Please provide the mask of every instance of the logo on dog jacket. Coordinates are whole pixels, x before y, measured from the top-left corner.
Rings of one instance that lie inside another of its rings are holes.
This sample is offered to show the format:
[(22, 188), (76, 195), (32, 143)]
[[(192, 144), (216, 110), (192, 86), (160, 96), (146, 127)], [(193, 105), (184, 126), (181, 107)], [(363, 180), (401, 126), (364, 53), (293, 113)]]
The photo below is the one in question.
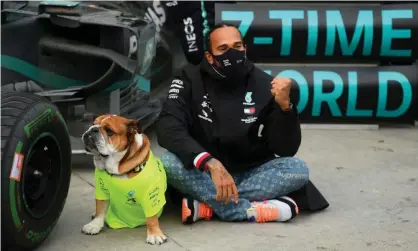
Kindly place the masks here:
[(136, 204), (135, 192), (136, 191), (132, 190), (128, 192), (127, 197), (127, 201), (126, 203), (130, 205)]

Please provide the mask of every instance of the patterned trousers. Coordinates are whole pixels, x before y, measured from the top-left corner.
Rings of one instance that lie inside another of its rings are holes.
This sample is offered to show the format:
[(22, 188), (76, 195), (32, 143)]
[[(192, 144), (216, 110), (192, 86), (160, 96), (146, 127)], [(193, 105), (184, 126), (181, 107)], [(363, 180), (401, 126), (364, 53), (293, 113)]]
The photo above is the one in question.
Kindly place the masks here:
[(281, 196), (286, 195), (303, 187), (309, 181), (309, 171), (305, 162), (300, 159), (293, 157), (276, 158), (260, 166), (239, 174), (232, 175), (238, 190), (239, 200), (238, 205), (232, 202), (227, 204), (216, 201), (216, 188), (211, 178), (210, 174), (196, 169), (192, 170), (185, 169), (181, 161), (173, 153), (167, 152), (161, 158), (166, 171), (168, 183), (180, 192), (208, 205), (212, 208), (214, 213), (222, 220), (227, 221), (241, 221), (247, 219), (246, 211), (250, 208), (252, 201), (259, 201), (277, 198)]

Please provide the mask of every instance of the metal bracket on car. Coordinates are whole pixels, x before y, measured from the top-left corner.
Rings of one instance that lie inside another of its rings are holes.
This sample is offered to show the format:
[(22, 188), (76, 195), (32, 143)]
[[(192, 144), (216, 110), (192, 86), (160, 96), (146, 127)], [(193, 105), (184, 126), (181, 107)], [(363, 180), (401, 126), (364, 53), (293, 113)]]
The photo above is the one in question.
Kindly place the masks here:
[(135, 72), (137, 62), (123, 55), (112, 50), (81, 43), (71, 40), (49, 36), (45, 36), (40, 39), (39, 44), (40, 48), (46, 49), (77, 54), (107, 59), (114, 62), (122, 68), (131, 73), (134, 74)]

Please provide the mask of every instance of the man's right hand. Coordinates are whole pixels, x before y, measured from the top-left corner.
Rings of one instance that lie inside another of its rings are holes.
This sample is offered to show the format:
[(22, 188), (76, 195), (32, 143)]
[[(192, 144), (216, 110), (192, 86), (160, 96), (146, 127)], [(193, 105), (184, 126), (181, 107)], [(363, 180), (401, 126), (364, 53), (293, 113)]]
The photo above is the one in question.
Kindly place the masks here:
[(216, 195), (216, 201), (224, 201), (227, 205), (231, 200), (232, 196), (234, 196), (234, 202), (238, 204), (238, 190), (232, 177), (229, 173), (225, 168), (221, 162), (214, 158), (211, 158), (206, 164), (207, 167), (211, 175), (213, 181), (216, 187), (217, 194)]

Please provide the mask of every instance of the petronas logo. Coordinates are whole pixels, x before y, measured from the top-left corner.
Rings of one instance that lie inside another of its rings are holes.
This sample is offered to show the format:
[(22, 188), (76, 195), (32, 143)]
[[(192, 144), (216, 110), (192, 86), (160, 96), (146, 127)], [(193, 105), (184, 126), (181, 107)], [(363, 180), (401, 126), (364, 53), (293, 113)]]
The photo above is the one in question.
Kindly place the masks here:
[(252, 102), (252, 98), (251, 95), (252, 97), (252, 92), (247, 92), (245, 97), (245, 101), (248, 103), (251, 103)]

